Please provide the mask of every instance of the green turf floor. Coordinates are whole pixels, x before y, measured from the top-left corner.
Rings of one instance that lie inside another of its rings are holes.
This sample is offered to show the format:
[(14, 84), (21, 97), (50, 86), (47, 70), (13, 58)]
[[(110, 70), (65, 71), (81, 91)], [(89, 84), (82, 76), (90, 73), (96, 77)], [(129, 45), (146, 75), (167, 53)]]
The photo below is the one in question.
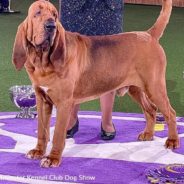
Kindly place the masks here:
[[(22, 20), (26, 17), (28, 7), (34, 0), (12, 0), (12, 9), (16, 9), (21, 11), (21, 14), (5, 15), (0, 14), (0, 111), (13, 111), (17, 110), (11, 102), (9, 96), (8, 90), (12, 85), (31, 84), (25, 71), (17, 72), (14, 68), (11, 62), (12, 49), (16, 31), (17, 27)], [(177, 112), (178, 117), (184, 115), (184, 82), (183, 78), (184, 62), (184, 8), (174, 8), (172, 14), (170, 22), (166, 30), (164, 35), (161, 40), (161, 42), (166, 52), (168, 60), (167, 72), (166, 76), (167, 82), (168, 95), (170, 99), (171, 103)], [(128, 5), (127, 5), (125, 5), (124, 20), (124, 31), (145, 30), (149, 28), (154, 22), (159, 14), (160, 8), (159, 6)], [(114, 106), (114, 111), (131, 112), (141, 112), (139, 107), (127, 96), (119, 98), (116, 98)], [(81, 109), (84, 110), (99, 110), (99, 102), (97, 100), (82, 104)], [(58, 1), (51, 1), (58, 7)]]

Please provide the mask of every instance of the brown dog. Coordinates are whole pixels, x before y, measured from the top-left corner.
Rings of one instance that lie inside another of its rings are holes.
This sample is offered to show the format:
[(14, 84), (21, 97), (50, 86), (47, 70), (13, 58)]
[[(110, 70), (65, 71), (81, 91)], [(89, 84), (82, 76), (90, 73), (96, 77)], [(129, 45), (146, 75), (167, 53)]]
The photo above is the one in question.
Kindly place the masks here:
[[(87, 37), (76, 33), (66, 32), (58, 20), (58, 14), (55, 7), (51, 3), (41, 0), (32, 4), (29, 10), (28, 15), (24, 22), (19, 26), (15, 41), (13, 53), (13, 62), (18, 70), (25, 66), (36, 92), (38, 116), (38, 142), (36, 148), (28, 152), (27, 156), (30, 158), (42, 158), (41, 167), (56, 167), (60, 164), (61, 158), (65, 143), (66, 131), (72, 109), (75, 104), (94, 99), (107, 92), (117, 90), (117, 94), (124, 94), (125, 90), (129, 88), (129, 93), (137, 102), (141, 104), (147, 120), (147, 124), (145, 129), (139, 136), (139, 140), (151, 140), (154, 132), (155, 113), (156, 111), (155, 104), (164, 116), (168, 124), (168, 137), (165, 146), (172, 149), (179, 146), (179, 141), (177, 132), (175, 111), (171, 107), (167, 95), (165, 78), (166, 62), (166, 57), (163, 49), (159, 43), (159, 40), (169, 20), (172, 7), (172, 0), (163, 0), (163, 6), (159, 17), (153, 27), (144, 32), (131, 32), (109, 36), (101, 36)], [(43, 158), (49, 138), (49, 122), (53, 104), (56, 106), (57, 112), (56, 122), (53, 140), (53, 146), (49, 155)]]

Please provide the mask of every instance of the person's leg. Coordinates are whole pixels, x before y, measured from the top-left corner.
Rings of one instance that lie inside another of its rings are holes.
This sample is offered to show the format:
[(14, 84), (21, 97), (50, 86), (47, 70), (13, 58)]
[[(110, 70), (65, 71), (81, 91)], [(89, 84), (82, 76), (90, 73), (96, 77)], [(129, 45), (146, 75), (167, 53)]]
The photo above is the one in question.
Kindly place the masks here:
[(80, 108), (80, 104), (76, 104), (78, 105), (75, 105), (71, 113), (71, 115), (67, 130), (69, 130), (74, 127), (75, 124), (78, 118), (78, 112)]
[[(101, 138), (105, 140), (110, 140), (114, 138), (116, 133), (114, 126), (112, 122), (112, 113), (114, 101), (115, 96), (115, 92), (110, 92), (112, 93), (109, 93), (100, 97), (100, 104), (102, 113)], [(67, 138), (71, 138), (78, 130), (78, 126), (79, 122), (78, 121), (78, 117), (77, 115), (80, 108), (80, 105), (75, 105), (73, 108), (67, 130)]]
[(2, 6), (2, 0), (0, 0), (0, 6)]
[(78, 116), (78, 112), (80, 108), (80, 105), (78, 104), (74, 106), (72, 110), (69, 123), (67, 129), (67, 137), (65, 138), (72, 138), (74, 135), (78, 130), (79, 125)]
[(2, 0), (1, 3), (2, 8), (4, 9), (8, 9), (9, 7), (9, 0)]
[(11, 0), (0, 0), (0, 6), (1, 4), (0, 9), (0, 13), (20, 13), (20, 11), (17, 11), (13, 10), (10, 8)]
[(115, 92), (110, 92), (112, 93), (109, 93), (100, 97), (100, 103), (102, 114), (102, 129), (106, 132), (115, 132), (115, 129), (112, 122), (112, 113), (114, 101), (115, 96)]

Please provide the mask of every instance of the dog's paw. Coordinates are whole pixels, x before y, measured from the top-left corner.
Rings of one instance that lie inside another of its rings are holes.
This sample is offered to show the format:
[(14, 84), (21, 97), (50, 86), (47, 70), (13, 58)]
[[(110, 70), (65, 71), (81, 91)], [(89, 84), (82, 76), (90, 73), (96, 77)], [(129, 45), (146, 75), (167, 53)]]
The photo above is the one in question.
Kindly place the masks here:
[(33, 149), (31, 150), (26, 154), (26, 158), (31, 159), (39, 159), (43, 158), (44, 154), (44, 151), (43, 150)]
[(138, 136), (138, 140), (141, 141), (152, 141), (153, 139), (153, 134), (151, 133), (145, 132), (141, 132)]
[(45, 168), (54, 167), (59, 167), (60, 163), (61, 163), (60, 159), (54, 158), (52, 158), (48, 156), (43, 158), (42, 159), (40, 163), (40, 166)]
[(169, 149), (174, 149), (179, 148), (180, 144), (179, 142), (179, 138), (173, 139), (168, 138), (165, 143), (165, 147)]

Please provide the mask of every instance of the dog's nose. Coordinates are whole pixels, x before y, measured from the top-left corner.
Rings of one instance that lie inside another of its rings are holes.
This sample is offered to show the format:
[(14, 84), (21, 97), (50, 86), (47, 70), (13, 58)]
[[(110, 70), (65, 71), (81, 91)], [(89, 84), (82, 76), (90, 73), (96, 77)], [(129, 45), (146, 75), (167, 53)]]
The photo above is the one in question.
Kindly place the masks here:
[(54, 21), (53, 20), (50, 20), (46, 21), (46, 22), (44, 26), (45, 30), (50, 33), (51, 33), (55, 30), (56, 26)]

